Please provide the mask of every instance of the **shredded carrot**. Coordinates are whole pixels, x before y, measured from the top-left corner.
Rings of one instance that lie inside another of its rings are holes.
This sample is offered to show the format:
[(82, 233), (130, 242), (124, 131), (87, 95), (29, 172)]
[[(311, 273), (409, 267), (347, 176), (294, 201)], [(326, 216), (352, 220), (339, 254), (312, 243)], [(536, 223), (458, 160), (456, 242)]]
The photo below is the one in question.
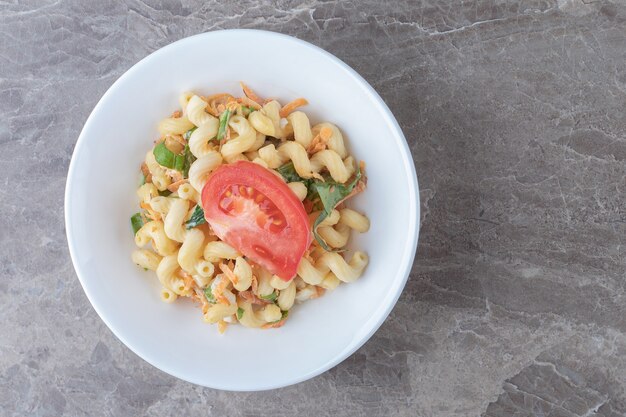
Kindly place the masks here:
[(282, 319), (281, 321), (274, 323), (268, 323), (262, 326), (263, 329), (278, 328), (282, 327), (285, 324), (286, 320), (286, 319)]
[(279, 114), (281, 118), (285, 118), (297, 108), (308, 104), (307, 100), (303, 98), (299, 98), (287, 104), (280, 109)]
[(173, 112), (171, 116), (173, 118), (180, 118), (182, 116), (182, 112), (179, 110), (177, 110)]
[(240, 81), (240, 85), (245, 95), (250, 99), (257, 103), (262, 103), (263, 101), (259, 96), (244, 83)]
[(152, 175), (148, 168), (146, 163), (144, 161), (141, 165), (141, 171), (145, 178), (145, 183), (151, 183), (152, 181)]
[(205, 314), (207, 313), (210, 305), (208, 302), (208, 301), (204, 295), (198, 295), (198, 297), (202, 305), (201, 310), (202, 308), (202, 313)]
[(325, 126), (320, 131), (312, 140), (307, 150), (308, 154), (313, 154), (318, 152), (327, 148), (327, 144), (333, 133), (332, 129)]
[(224, 280), (222, 279), (218, 284), (213, 291), (213, 294), (217, 301), (221, 304), (230, 305), (230, 302), (223, 294), (227, 286), (228, 286), (229, 280)]
[(179, 271), (179, 275), (183, 280), (185, 284), (185, 290), (191, 289), (194, 286), (195, 282), (193, 279), (193, 277), (183, 270), (182, 269)]
[(238, 98), (237, 101), (243, 105), (254, 108), (255, 110), (259, 110), (263, 107), (258, 103), (245, 96), (244, 97)]
[(160, 213), (154, 211), (148, 203), (142, 201), (141, 203), (140, 201), (140, 208), (146, 210), (146, 217), (150, 218), (152, 220), (158, 220), (162, 219)]
[(232, 95), (225, 93), (220, 93), (207, 97), (206, 100), (208, 104), (206, 110), (209, 113), (216, 117), (219, 117), (220, 111), (218, 111), (218, 106), (224, 106), (225, 109), (226, 104), (235, 99)]
[(254, 275), (252, 275), (252, 277), (251, 288), (253, 293), (257, 293), (258, 287), (258, 280), (256, 276)]
[(168, 190), (172, 192), (176, 192), (181, 185), (185, 183), (187, 183), (190, 181), (187, 179), (182, 179), (180, 180), (175, 182), (171, 184), (167, 187)]
[(221, 263), (220, 262), (219, 267), (229, 280), (235, 285), (238, 283), (238, 277), (234, 273), (229, 265), (223, 264), (225, 263)]
[(260, 305), (264, 305), (271, 304), (271, 302), (269, 301), (264, 300), (258, 297), (251, 291), (241, 291), (243, 292), (239, 292), (239, 297), (240, 296), (245, 300), (253, 304)]

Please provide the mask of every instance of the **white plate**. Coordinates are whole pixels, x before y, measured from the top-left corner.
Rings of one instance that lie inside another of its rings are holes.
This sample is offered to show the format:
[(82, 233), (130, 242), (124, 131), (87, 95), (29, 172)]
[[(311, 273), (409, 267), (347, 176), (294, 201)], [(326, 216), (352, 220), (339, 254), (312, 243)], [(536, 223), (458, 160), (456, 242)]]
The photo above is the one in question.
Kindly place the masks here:
[[(270, 32), (250, 30), (230, 30), (202, 34), (178, 41), (153, 53), (131, 68), (109, 88), (89, 117), (78, 140), (69, 169), (65, 199), (65, 221), (70, 252), (78, 277), (93, 307), (115, 335), (136, 354), (163, 371), (192, 383), (225, 390), (250, 391), (281, 387), (312, 378), (339, 363), (365, 343), (385, 320), (403, 289), (413, 261), (418, 239), (419, 197), (415, 169), (405, 138), (389, 109), (368, 83), (342, 61), (321, 49), (295, 38)], [(131, 262), (130, 255), (134, 245), (129, 218), (137, 209), (136, 189), (140, 162), (157, 137), (156, 123), (178, 107), (178, 94), (188, 89), (205, 94), (226, 91), (240, 96), (239, 81), (243, 80), (262, 96), (278, 98), (282, 103), (305, 96), (311, 104), (304, 109), (313, 122), (330, 121), (337, 124), (347, 138), (350, 152), (367, 163), (368, 190), (350, 202), (354, 208), (366, 212), (372, 223), (369, 233), (353, 237), (352, 246), (368, 252), (371, 262), (358, 282), (342, 286), (318, 299), (295, 306), (286, 325), (280, 329), (259, 330), (230, 325), (225, 335), (219, 335), (216, 328), (202, 322), (200, 310), (188, 301), (166, 304), (159, 300), (159, 285), (154, 273), (141, 270)]]

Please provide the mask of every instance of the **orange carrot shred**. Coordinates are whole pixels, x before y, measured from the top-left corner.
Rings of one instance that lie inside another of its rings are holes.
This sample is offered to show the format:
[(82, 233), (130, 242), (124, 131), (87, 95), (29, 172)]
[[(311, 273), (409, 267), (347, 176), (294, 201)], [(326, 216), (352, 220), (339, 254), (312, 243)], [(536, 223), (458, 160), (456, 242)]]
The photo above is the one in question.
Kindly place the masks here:
[(303, 98), (298, 98), (287, 104), (280, 109), (279, 114), (281, 118), (285, 118), (297, 108), (308, 104), (307, 100)]
[(243, 105), (254, 108), (255, 110), (259, 110), (262, 106), (258, 103), (245, 96), (238, 99), (236, 100)]
[(187, 179), (182, 179), (180, 180), (175, 182), (171, 184), (167, 187), (168, 190), (172, 192), (176, 192), (181, 185), (185, 183), (187, 183), (190, 181)]
[(257, 103), (262, 103), (263, 101), (259, 96), (244, 83), (240, 81), (240, 85), (245, 95), (250, 99)]

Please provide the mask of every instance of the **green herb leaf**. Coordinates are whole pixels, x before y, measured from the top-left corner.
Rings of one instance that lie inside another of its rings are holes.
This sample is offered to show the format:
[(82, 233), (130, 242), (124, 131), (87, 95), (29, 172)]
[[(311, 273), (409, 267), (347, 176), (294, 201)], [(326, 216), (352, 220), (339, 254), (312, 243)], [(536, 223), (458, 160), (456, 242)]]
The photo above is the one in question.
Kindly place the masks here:
[(188, 144), (186, 144), (184, 150), (183, 157), (184, 155), (184, 166), (182, 171), (183, 175), (183, 178), (188, 178), (189, 172), (189, 170), (191, 166), (196, 159), (196, 158), (191, 152)]
[(312, 180), (306, 180), (299, 176), (296, 171), (293, 162), (289, 162), (277, 168), (276, 171), (284, 178), (286, 182), (304, 182), (308, 186), (307, 182), (309, 182)]
[(361, 178), (361, 174), (360, 169), (357, 169), (356, 175), (352, 182), (345, 184), (341, 184), (334, 181), (316, 182), (312, 185), (318, 195), (323, 206), (323, 210), (315, 221), (313, 227), (314, 236), (321, 247), (328, 251), (331, 250), (321, 236), (316, 232), (319, 225), (324, 219), (330, 215), (332, 211), (338, 203), (350, 194)]
[(204, 291), (205, 296), (208, 302), (214, 304), (218, 303), (217, 302), (212, 292), (211, 286), (208, 286)]
[(245, 309), (239, 308), (237, 310), (236, 316), (237, 314), (237, 319), (240, 320), (243, 316), (245, 311), (243, 310)]
[(170, 196), (172, 193), (172, 192), (166, 189), (166, 190), (161, 191), (157, 192), (159, 193), (159, 196), (166, 197)]
[(183, 138), (188, 141), (191, 135), (197, 128), (198, 127), (194, 127), (192, 128), (183, 134)]
[(132, 215), (130, 219), (133, 232), (135, 234), (143, 227), (144, 223), (143, 217), (142, 217), (140, 213), (134, 213), (136, 214)]
[(185, 157), (182, 155), (178, 155), (169, 150), (163, 141), (153, 148), (153, 153), (157, 162), (162, 166), (179, 171), (183, 170), (185, 163)]
[(216, 138), (219, 141), (223, 140), (225, 137), (228, 124), (231, 114), (231, 110), (227, 109), (220, 115), (219, 121), (219, 125), (218, 132)]
[(277, 299), (278, 295), (274, 290), (271, 294), (267, 295), (260, 295), (259, 297), (264, 300), (269, 301), (274, 301)]
[(186, 225), (186, 229), (190, 229), (198, 226), (202, 224), (206, 223), (206, 221), (202, 207), (198, 204), (195, 208), (193, 213), (189, 220), (185, 223)]
[(255, 111), (255, 108), (248, 106), (242, 106), (242, 111), (243, 111), (245, 116), (247, 116), (251, 113)]

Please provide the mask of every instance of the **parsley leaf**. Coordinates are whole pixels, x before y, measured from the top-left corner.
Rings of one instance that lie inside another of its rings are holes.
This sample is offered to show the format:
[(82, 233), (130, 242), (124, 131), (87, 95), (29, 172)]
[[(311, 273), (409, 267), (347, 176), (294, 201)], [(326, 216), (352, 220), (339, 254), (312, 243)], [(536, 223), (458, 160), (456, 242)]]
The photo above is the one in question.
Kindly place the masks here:
[(153, 150), (153, 153), (157, 162), (162, 166), (179, 171), (183, 171), (185, 163), (185, 159), (184, 155), (178, 155), (171, 151), (166, 147), (164, 142), (160, 142)]
[(185, 223), (186, 227), (186, 229), (190, 229), (198, 226), (207, 222), (206, 221), (204, 214), (203, 208), (198, 204), (195, 208), (193, 213), (189, 220)]
[(318, 195), (323, 206), (323, 210), (315, 221), (313, 227), (314, 236), (317, 241), (325, 250), (329, 251), (331, 250), (321, 236), (316, 232), (319, 225), (324, 219), (330, 215), (332, 211), (338, 203), (350, 194), (361, 178), (361, 173), (359, 168), (352, 183), (345, 184), (341, 184), (334, 181), (318, 182), (314, 182), (312, 185)]
[(140, 213), (134, 213), (136, 214), (132, 215), (130, 219), (132, 228), (135, 235), (141, 228), (145, 224), (143, 219)]

